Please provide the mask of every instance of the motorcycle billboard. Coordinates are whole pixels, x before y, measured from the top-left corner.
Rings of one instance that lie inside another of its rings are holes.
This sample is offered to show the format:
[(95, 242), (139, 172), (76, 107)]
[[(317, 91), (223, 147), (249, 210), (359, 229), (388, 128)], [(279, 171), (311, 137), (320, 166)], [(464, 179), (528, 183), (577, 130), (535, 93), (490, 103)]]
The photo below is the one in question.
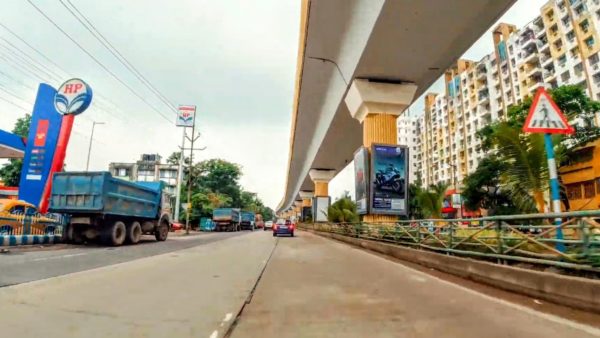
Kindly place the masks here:
[(367, 148), (361, 146), (354, 154), (355, 194), (357, 209), (358, 214), (367, 214), (368, 210), (368, 182), (369, 176), (368, 171), (369, 167), (368, 160), (369, 157)]
[(408, 177), (408, 151), (407, 147), (395, 145), (374, 144), (371, 148), (371, 175), (370, 208), (372, 214), (407, 215), (408, 212), (407, 207), (408, 191), (407, 187)]

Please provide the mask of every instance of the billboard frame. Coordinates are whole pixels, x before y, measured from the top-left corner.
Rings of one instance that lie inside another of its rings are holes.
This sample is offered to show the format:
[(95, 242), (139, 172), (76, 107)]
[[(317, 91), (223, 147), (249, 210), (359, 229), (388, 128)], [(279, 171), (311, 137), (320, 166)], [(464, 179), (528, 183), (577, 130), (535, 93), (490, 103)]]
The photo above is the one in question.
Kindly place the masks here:
[[(370, 214), (409, 216), (409, 196), (408, 192), (409, 188), (409, 176), (410, 160), (409, 147), (402, 145), (395, 144), (373, 143), (370, 147), (370, 164), (369, 171), (370, 169), (369, 195), (368, 206)], [(390, 147), (403, 149), (405, 154), (404, 167), (404, 199), (405, 201), (403, 210), (392, 209), (388, 210), (377, 208), (374, 207), (375, 191), (374, 193), (375, 185), (375, 178), (376, 174), (375, 167), (376, 154), (375, 147)]]

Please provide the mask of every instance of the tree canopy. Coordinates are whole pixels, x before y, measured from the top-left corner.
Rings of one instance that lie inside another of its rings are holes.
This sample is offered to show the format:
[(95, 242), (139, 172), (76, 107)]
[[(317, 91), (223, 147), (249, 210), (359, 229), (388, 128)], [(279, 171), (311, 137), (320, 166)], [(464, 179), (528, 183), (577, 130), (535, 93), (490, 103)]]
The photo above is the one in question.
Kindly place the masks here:
[[(192, 210), (191, 213), (191, 219), (195, 221), (201, 217), (211, 217), (214, 209), (226, 207), (238, 208), (254, 212), (262, 215), (265, 220), (273, 219), (274, 213), (272, 209), (264, 205), (262, 201), (256, 194), (244, 190), (241, 186), (239, 182), (242, 175), (242, 168), (240, 165), (220, 159), (210, 159), (193, 164), (192, 168), (191, 195)], [(189, 177), (188, 170), (184, 170), (184, 183), (182, 186), (182, 201), (187, 202), (187, 186)], [(174, 153), (168, 157), (167, 161), (174, 164), (179, 162), (180, 153)], [(183, 159), (189, 163), (189, 159)]]

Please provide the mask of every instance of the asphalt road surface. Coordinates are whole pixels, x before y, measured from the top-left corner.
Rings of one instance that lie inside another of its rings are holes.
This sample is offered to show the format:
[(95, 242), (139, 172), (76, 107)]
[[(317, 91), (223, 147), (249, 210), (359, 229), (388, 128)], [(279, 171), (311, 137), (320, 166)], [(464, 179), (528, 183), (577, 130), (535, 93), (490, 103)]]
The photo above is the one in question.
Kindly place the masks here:
[(45, 250), (29, 250), (25, 248), (11, 249), (7, 254), (0, 254), (0, 287), (47, 278), (129, 261), (145, 257), (161, 254), (205, 244), (249, 233), (247, 232), (235, 232), (233, 233), (210, 233), (187, 237), (170, 235), (166, 242), (157, 242), (153, 236), (143, 236), (143, 241), (136, 245), (127, 245), (119, 247), (87, 246), (71, 246), (57, 245), (58, 250), (50, 246)]
[(37, 281), (0, 288), (2, 336), (11, 337), (235, 337), (462, 337), (540, 337), (583, 338), (600, 336), (599, 329), (493, 297), (367, 252), (307, 233), (298, 231), (295, 238), (273, 238), (270, 233), (261, 231), (242, 235), (215, 234), (212, 242), (198, 243), (190, 248)]

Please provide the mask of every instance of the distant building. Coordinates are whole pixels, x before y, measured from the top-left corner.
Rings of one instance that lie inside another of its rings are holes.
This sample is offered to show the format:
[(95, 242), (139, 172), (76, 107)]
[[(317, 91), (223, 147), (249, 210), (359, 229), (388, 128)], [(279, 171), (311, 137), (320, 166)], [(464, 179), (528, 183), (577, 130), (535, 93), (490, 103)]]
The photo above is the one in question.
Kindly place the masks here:
[(166, 190), (170, 193), (174, 194), (176, 190), (178, 169), (178, 165), (174, 164), (165, 164), (161, 163), (161, 156), (157, 154), (142, 154), (140, 158), (137, 162), (133, 163), (114, 162), (109, 164), (109, 172), (115, 177), (130, 181), (137, 181), (154, 182), (163, 181), (166, 185)]
[(409, 150), (409, 182), (412, 183), (417, 179), (416, 172), (417, 174), (417, 165), (418, 161), (417, 158), (419, 154), (419, 150), (417, 146), (417, 131), (418, 133), (417, 124), (417, 118), (405, 114), (397, 118), (397, 141), (398, 145), (406, 146)]

